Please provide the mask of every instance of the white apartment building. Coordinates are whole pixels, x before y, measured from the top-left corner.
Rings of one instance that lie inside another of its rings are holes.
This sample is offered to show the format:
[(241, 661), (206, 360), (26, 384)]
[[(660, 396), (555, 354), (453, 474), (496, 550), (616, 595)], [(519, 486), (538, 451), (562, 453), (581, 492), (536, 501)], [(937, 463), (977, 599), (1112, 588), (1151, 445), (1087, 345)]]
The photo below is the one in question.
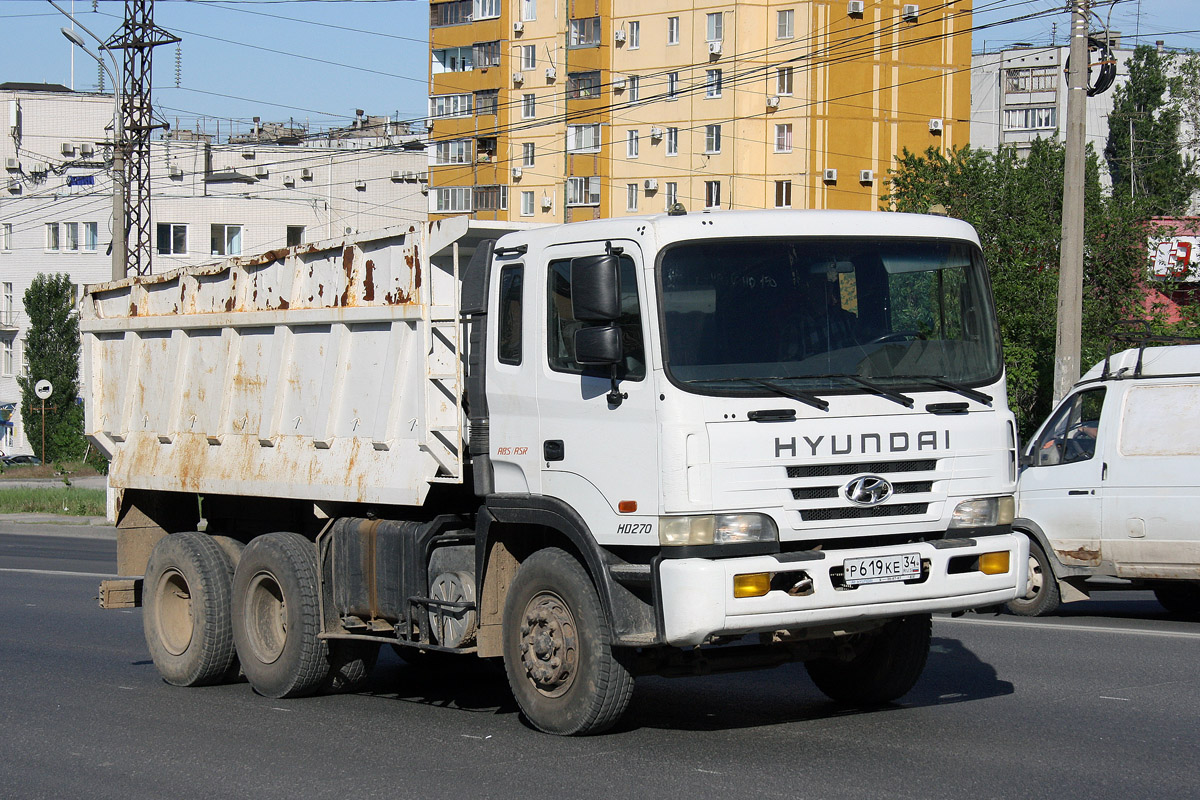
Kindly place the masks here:
[[(321, 137), (243, 137), (235, 144), (212, 144), (206, 136), (174, 134), (151, 144), (152, 271), (157, 272), (400, 224), (417, 225), (426, 219), (427, 170), (423, 144), (389, 121), (373, 118)], [(20, 391), (15, 377), (22, 371), (27, 321), (23, 306), (23, 295), (37, 274), (67, 273), (75, 284), (108, 281), (111, 275), (112, 178), (110, 173), (113, 96), (73, 91), (59, 85), (0, 83), (0, 106), (5, 126), (0, 137), (0, 357), (0, 420), (11, 408), (10, 425), (0, 425), (0, 449), (7, 453), (32, 453), (37, 449), (25, 435), (19, 412)]]

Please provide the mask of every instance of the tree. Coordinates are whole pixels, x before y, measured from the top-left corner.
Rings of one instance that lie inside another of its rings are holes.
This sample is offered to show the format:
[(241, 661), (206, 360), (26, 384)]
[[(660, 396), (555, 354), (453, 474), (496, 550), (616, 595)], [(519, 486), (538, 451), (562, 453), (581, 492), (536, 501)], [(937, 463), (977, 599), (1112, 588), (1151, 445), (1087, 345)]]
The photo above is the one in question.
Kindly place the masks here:
[(1113, 109), (1108, 118), (1109, 132), (1104, 153), (1112, 180), (1115, 197), (1126, 197), (1142, 204), (1147, 215), (1170, 216), (1185, 213), (1193, 191), (1200, 185), (1196, 173), (1194, 160), (1183, 156), (1180, 138), (1181, 107), (1192, 104), (1195, 98), (1184, 95), (1184, 87), (1191, 62), (1184, 62), (1184, 74), (1170, 77), (1175, 58), (1147, 45), (1138, 45), (1128, 63), (1129, 81), (1114, 91)]
[(74, 286), (66, 274), (45, 275), (39, 273), (24, 295), (24, 304), (30, 323), (26, 336), (25, 353), (29, 374), (18, 377), (22, 398), (22, 416), (29, 441), (40, 444), (42, 401), (33, 393), (36, 382), (49, 379), (53, 386), (53, 396), (46, 402), (45, 425), (45, 452), (43, 456), (47, 462), (81, 458), (85, 453), (86, 442), (83, 436), (83, 409), (77, 402), (80, 349), (78, 320), (74, 312)]
[[(969, 222), (977, 229), (990, 274), (1005, 351), (1009, 400), (1023, 435), (1029, 435), (1051, 409), (1063, 176), (1065, 152), (1061, 142), (1038, 139), (1024, 159), (1011, 147), (992, 153), (965, 147), (945, 154), (932, 147), (920, 156), (905, 150), (890, 173), (889, 193), (884, 199), (884, 209), (923, 213), (937, 203), (945, 207), (949, 215)], [(1138, 282), (1145, 272), (1145, 232), (1129, 204), (1115, 203), (1100, 192), (1098, 158), (1089, 150), (1086, 183), (1085, 273), (1082, 364), (1090, 365), (1104, 356), (1108, 332), (1116, 321), (1129, 316), (1139, 295)]]

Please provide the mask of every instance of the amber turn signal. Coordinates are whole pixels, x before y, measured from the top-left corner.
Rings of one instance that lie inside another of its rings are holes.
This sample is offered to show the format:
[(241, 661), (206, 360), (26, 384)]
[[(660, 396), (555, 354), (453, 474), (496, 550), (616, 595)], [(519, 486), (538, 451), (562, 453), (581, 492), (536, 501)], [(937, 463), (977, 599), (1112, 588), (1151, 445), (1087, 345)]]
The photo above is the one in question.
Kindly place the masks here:
[(737, 598), (756, 597), (765, 595), (770, 589), (770, 573), (765, 573), (734, 575), (734, 596)]
[(985, 574), (993, 575), (996, 574), (1003, 574), (1009, 572), (1009, 553), (1005, 551), (982, 554), (979, 558), (979, 570)]
[(631, 500), (626, 500), (618, 502), (618, 509), (620, 513), (632, 513), (637, 511), (638, 505), (637, 501)]

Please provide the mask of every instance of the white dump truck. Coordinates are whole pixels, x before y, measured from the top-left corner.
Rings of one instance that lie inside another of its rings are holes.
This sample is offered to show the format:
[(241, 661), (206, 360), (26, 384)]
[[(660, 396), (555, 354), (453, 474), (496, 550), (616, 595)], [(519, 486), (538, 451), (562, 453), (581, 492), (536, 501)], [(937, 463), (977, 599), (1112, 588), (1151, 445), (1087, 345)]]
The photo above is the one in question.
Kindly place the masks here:
[(110, 457), (120, 575), (100, 588), (105, 607), (142, 605), (147, 645), (164, 680), (179, 685), (211, 684), (243, 674), (256, 692), (276, 698), (351, 687), (367, 675), (382, 643), (415, 658), (451, 653), (502, 660), (519, 707), (536, 728), (558, 734), (598, 732), (614, 724), (630, 701), (635, 675), (744, 669), (801, 660), (819, 689), (839, 702), (880, 704), (903, 696), (919, 678), (929, 652), (931, 613), (1000, 605), (1025, 593), (1029, 540), (1012, 532), (1017, 453), (989, 284), (974, 230), (941, 217), (875, 213), (774, 211), (660, 215), (524, 228), (452, 219), (351, 241), (332, 241), (87, 288), (81, 304), (86, 433)]

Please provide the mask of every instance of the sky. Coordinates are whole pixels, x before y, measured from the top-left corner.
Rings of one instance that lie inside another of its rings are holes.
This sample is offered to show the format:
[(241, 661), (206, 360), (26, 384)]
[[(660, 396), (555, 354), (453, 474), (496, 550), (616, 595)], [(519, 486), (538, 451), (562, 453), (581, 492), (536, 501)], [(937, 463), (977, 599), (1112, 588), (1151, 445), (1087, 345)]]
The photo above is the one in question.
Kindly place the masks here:
[[(203, 129), (223, 136), (248, 130), (255, 115), (266, 121), (301, 121), (316, 130), (349, 123), (358, 108), (371, 115), (414, 121), (427, 115), (428, 3), (414, 0), (156, 0), (155, 24), (182, 38), (178, 47), (168, 44), (155, 49), (153, 101), (163, 118), (174, 127)], [(72, 86), (72, 50), (74, 54), (73, 88), (95, 91), (98, 65), (64, 38), (58, 29), (72, 24), (45, 0), (0, 0), (0, 82), (48, 82)], [(973, 50), (996, 49), (1017, 42), (1046, 43), (1055, 35), (1064, 43), (1070, 20), (1063, 0), (974, 0)], [(1115, 4), (1096, 4), (1096, 15), (1131, 42), (1134, 35), (1149, 45), (1162, 38), (1169, 47), (1200, 49), (1200, 0), (1120, 0)], [(121, 27), (123, 0), (56, 0), (102, 40)]]

